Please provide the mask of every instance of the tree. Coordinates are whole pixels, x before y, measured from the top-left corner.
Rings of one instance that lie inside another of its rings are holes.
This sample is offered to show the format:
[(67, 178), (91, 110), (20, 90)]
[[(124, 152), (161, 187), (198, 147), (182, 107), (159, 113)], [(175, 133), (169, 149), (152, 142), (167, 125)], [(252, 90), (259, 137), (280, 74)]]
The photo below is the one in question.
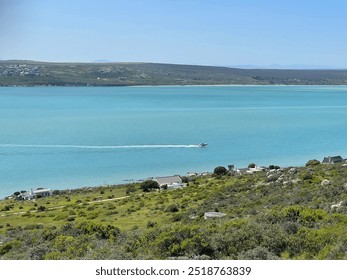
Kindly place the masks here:
[(269, 169), (271, 170), (276, 169), (280, 169), (280, 166), (274, 165), (269, 165)]
[(235, 166), (233, 165), (228, 165), (228, 167), (229, 171), (230, 171), (234, 170)]
[(248, 168), (255, 168), (256, 166), (256, 164), (254, 163), (250, 163), (248, 166)]
[(140, 188), (145, 192), (149, 192), (153, 189), (159, 189), (159, 185), (157, 181), (151, 180), (147, 180), (143, 182), (142, 181)]
[(225, 175), (227, 173), (227, 169), (226, 168), (222, 166), (219, 166), (214, 169), (214, 174), (217, 175)]

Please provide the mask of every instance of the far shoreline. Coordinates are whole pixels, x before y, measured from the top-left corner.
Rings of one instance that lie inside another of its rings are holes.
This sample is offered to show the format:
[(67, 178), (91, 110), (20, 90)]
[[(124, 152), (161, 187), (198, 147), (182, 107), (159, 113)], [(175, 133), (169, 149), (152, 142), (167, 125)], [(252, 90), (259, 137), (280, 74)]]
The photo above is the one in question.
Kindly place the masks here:
[(152, 87), (155, 88), (184, 87), (347, 87), (347, 84), (212, 84), (200, 85), (202, 84), (196, 85), (192, 84), (182, 85), (177, 84), (177, 85), (164, 84), (162, 85), (0, 85), (0, 88), (148, 88)]

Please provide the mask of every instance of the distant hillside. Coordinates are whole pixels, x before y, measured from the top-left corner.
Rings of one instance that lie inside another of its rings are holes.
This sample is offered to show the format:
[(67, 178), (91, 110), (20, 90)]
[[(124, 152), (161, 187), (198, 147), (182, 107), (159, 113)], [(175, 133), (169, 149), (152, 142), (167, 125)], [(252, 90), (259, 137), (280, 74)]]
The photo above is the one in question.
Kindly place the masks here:
[(242, 69), (223, 67), (184, 65), (149, 63), (55, 63), (28, 61), (0, 61), (0, 86), (46, 86), (50, 85), (57, 86), (121, 86), (144, 85), (199, 85), (238, 84), (261, 85), (279, 84), (292, 85), (347, 85), (347, 70), (296, 70)]

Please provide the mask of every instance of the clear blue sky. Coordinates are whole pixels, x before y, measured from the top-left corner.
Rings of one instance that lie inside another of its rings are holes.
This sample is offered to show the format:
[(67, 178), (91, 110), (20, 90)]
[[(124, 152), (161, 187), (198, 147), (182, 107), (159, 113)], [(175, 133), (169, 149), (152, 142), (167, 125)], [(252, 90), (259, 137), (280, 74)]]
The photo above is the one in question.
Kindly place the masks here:
[(67, 61), (90, 62), (98, 60), (105, 60), (119, 62), (158, 62), (209, 65), (302, 65), (347, 68), (347, 1), (340, 0), (212, 0), (45, 0), (0, 0), (0, 59), (26, 59), (44, 61)]

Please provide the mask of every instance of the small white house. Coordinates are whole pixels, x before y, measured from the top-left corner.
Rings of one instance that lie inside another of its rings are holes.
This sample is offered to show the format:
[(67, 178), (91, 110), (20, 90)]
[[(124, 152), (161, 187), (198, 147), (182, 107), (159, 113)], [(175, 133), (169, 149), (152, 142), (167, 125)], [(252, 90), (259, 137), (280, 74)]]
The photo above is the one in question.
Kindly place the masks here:
[(24, 192), (20, 194), (17, 197), (18, 200), (29, 200), (34, 199), (34, 196), (32, 192)]
[(18, 195), (17, 198), (21, 200), (29, 200), (37, 198), (47, 197), (52, 195), (53, 194), (53, 190), (44, 188), (39, 188), (35, 190), (31, 190), (30, 192), (25, 192)]
[(264, 171), (264, 169), (265, 168), (256, 166), (253, 168), (248, 168), (248, 171), (247, 169), (246, 173), (251, 174), (255, 173), (256, 172)]
[(36, 198), (51, 196), (53, 193), (54, 192), (50, 189), (42, 188), (40, 188), (35, 190), (34, 189), (33, 193)]

